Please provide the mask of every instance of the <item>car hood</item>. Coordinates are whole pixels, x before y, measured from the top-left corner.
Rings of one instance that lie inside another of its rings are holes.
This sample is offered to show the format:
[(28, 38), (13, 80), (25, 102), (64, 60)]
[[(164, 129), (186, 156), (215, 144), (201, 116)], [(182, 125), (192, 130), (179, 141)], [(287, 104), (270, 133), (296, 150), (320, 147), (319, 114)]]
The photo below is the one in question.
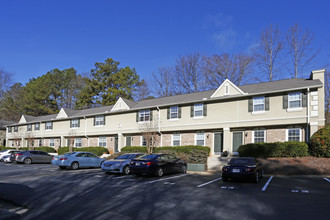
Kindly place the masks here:
[(111, 159), (113, 160), (109, 160), (104, 163), (119, 163), (128, 161), (130, 160), (125, 159), (119, 160)]

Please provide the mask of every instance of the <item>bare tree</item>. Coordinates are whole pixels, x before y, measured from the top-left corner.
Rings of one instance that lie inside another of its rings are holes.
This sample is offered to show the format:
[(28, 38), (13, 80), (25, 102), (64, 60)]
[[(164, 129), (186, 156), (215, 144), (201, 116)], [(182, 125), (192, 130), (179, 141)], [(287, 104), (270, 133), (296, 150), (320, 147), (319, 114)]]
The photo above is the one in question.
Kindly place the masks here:
[(146, 80), (142, 79), (144, 80), (142, 80), (138, 83), (137, 88), (134, 94), (134, 100), (138, 101), (140, 100), (147, 99), (150, 95), (151, 92), (150, 91), (149, 86)]
[(147, 152), (148, 154), (153, 153), (154, 147), (158, 144), (160, 135), (159, 126), (159, 119), (158, 117), (154, 117), (153, 119), (149, 121), (139, 125), (139, 129), (141, 133), (143, 138), (145, 139), (147, 148)]
[(30, 150), (34, 150), (34, 134), (30, 132), (26, 132), (25, 137), (25, 138), (27, 141), (27, 146), (29, 149)]
[(2, 98), (4, 93), (9, 87), (12, 81), (12, 74), (11, 74), (7, 72), (2, 68), (0, 68), (0, 98)]
[(274, 79), (274, 74), (277, 70), (277, 58), (283, 47), (283, 45), (281, 37), (281, 33), (277, 25), (274, 28), (272, 24), (270, 26), (262, 31), (261, 36), (258, 42), (258, 46), (254, 50), (257, 62), (257, 64), (260, 70), (267, 75), (268, 80), (271, 81)]
[(209, 57), (203, 57), (203, 72), (207, 81), (208, 87), (212, 89), (218, 88), (225, 79), (229, 79), (230, 80), (237, 85), (240, 85), (247, 75), (251, 72), (254, 60), (253, 57), (245, 54), (231, 55), (224, 53), (225, 54), (218, 55), (216, 54)]
[(175, 79), (173, 68), (169, 67), (161, 67), (159, 68), (158, 69), (158, 73), (152, 73), (152, 78), (153, 76), (152, 82), (152, 86), (154, 94), (159, 97), (171, 96), (172, 95), (179, 94), (177, 82)]
[(286, 35), (286, 45), (289, 55), (290, 53), (291, 58), (291, 62), (292, 74), (293, 74), (295, 78), (297, 78), (299, 73), (301, 73), (307, 65), (311, 63), (311, 62), (317, 55), (320, 49), (316, 50), (315, 52), (312, 46), (313, 40), (314, 38), (312, 33), (308, 29), (304, 29), (297, 24), (293, 25), (295, 26), (291, 26)]
[(189, 93), (202, 91), (206, 88), (205, 83), (204, 77), (200, 70), (201, 66), (201, 57), (198, 52), (193, 54), (185, 56), (179, 56), (176, 63), (175, 70), (175, 78), (177, 79), (179, 87), (179, 93)]

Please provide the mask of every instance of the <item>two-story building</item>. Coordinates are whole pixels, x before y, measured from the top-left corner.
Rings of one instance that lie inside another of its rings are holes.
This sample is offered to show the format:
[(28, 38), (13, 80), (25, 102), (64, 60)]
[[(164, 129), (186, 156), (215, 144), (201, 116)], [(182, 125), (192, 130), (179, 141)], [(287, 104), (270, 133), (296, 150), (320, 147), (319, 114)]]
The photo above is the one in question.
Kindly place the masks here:
[(146, 144), (143, 134), (147, 131), (157, 132), (157, 146), (199, 145), (210, 146), (212, 154), (219, 154), (224, 151), (232, 153), (237, 151), (238, 147), (243, 144), (262, 142), (291, 141), (307, 141), (312, 134), (325, 124), (324, 107), (324, 75), (325, 69), (312, 71), (310, 79), (300, 79), (296, 78), (262, 83), (239, 86), (234, 85), (231, 81), (225, 80), (218, 89), (188, 94), (165, 97), (134, 102), (121, 98), (112, 106), (107, 106), (82, 110), (63, 109), (57, 114), (36, 117), (22, 115), (20, 121), (7, 127), (7, 146), (51, 146), (55, 148), (72, 145), (76, 147), (99, 146), (107, 147), (111, 153), (119, 151), (123, 146), (142, 146)]

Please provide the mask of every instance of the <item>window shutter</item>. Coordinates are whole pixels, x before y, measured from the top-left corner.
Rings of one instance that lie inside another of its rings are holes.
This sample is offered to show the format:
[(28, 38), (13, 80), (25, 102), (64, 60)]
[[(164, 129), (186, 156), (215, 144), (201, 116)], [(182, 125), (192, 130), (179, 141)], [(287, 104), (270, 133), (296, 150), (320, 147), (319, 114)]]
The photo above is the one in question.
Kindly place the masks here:
[(103, 119), (103, 125), (107, 124), (106, 123), (106, 118), (104, 114)]
[(126, 146), (131, 146), (131, 136), (127, 136), (126, 139)]
[(207, 104), (205, 103), (203, 103), (203, 116), (207, 116)]
[(139, 122), (139, 112), (136, 112), (136, 122)]
[(153, 112), (154, 111), (150, 110), (150, 121), (154, 120), (153, 119)]
[(190, 113), (190, 117), (194, 117), (194, 105), (191, 105)]
[(253, 99), (249, 99), (248, 102), (248, 112), (253, 112)]
[(179, 105), (178, 110), (178, 118), (181, 118), (181, 107)]
[(70, 121), (70, 128), (72, 128), (72, 118)]
[(167, 119), (170, 119), (170, 107), (168, 107), (167, 110)]
[(78, 127), (80, 127), (80, 119), (78, 119)]
[(307, 107), (307, 94), (302, 93), (302, 107)]
[(51, 129), (53, 129), (53, 122), (51, 122)]
[(268, 111), (269, 109), (269, 97), (265, 97), (265, 110)]
[(287, 95), (283, 95), (283, 109), (287, 109), (288, 107), (288, 95), (286, 94)]
[(96, 124), (96, 117), (94, 115), (94, 127)]

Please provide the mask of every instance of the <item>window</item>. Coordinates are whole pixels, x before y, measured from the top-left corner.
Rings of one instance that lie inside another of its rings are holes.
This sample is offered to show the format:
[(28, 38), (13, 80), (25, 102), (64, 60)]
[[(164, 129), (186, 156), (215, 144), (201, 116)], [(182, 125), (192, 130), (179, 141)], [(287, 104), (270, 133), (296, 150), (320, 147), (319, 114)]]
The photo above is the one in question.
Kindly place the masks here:
[(27, 126), (27, 131), (32, 131), (32, 126), (33, 125), (29, 124)]
[(40, 123), (36, 123), (35, 126), (35, 130), (37, 130), (35, 131), (40, 130)]
[(95, 116), (94, 121), (94, 126), (100, 126), (105, 125), (105, 116), (101, 115), (103, 116)]
[(106, 141), (107, 143), (106, 138), (107, 137), (99, 137), (98, 142), (98, 146), (101, 147), (106, 147)]
[(173, 106), (175, 107), (171, 107), (170, 110), (170, 119), (177, 119), (178, 117), (178, 106)]
[(42, 139), (39, 139), (39, 144), (38, 145), (39, 147), (42, 146)]
[(141, 145), (143, 146), (147, 146), (147, 142), (145, 138), (145, 137), (142, 136), (142, 141)]
[(288, 141), (300, 141), (301, 139), (300, 135), (301, 131), (300, 133), (301, 129), (299, 128), (291, 128), (287, 130), (288, 134)]
[(179, 134), (172, 134), (172, 146), (180, 146), (181, 144), (181, 135)]
[(203, 116), (203, 104), (195, 104), (194, 107), (194, 117), (199, 117)]
[(150, 121), (150, 110), (141, 110), (143, 111), (139, 111), (139, 121)]
[(53, 147), (55, 146), (55, 140), (54, 139), (50, 139), (50, 146)]
[(45, 126), (45, 130), (52, 130), (53, 126), (53, 123), (51, 122), (46, 122)]
[(80, 127), (79, 119), (73, 119), (72, 118), (70, 127), (72, 128), (76, 128)]
[(14, 128), (14, 132), (18, 132), (18, 126), (15, 126)]
[(196, 145), (204, 146), (205, 142), (205, 137), (204, 133), (196, 133)]
[(82, 147), (82, 139), (80, 138), (75, 138), (75, 147)]
[(301, 100), (301, 93), (290, 93), (288, 96), (288, 107), (291, 108), (298, 108), (302, 106), (301, 103), (302, 105)]
[(265, 136), (266, 138), (265, 131), (266, 130), (254, 130), (253, 133), (254, 139), (253, 137), (253, 142), (256, 143), (264, 143), (265, 141)]
[(264, 111), (265, 109), (265, 98), (263, 97), (256, 97), (254, 98), (253, 99), (253, 109), (254, 113), (256, 111)]
[(12, 127), (8, 127), (8, 133), (12, 133)]

